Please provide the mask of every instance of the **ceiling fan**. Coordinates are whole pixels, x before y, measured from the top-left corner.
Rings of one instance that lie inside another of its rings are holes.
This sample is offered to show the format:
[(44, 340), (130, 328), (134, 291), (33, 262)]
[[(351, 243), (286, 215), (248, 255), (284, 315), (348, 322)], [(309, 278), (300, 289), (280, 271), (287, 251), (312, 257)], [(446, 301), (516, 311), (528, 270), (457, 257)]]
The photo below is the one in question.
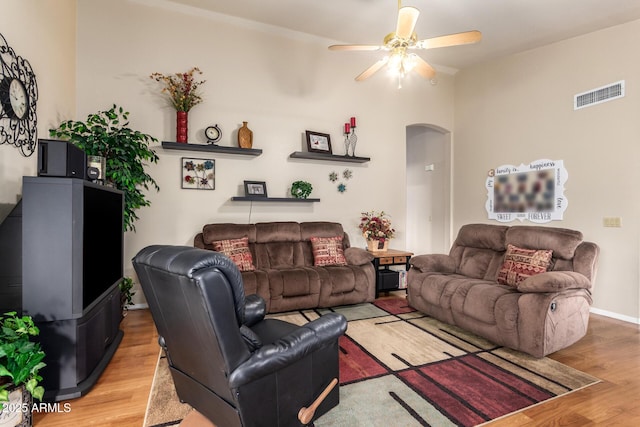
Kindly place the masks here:
[(418, 74), (427, 79), (431, 79), (435, 77), (436, 72), (429, 64), (416, 54), (407, 52), (411, 50), (440, 48), (475, 43), (481, 40), (481, 33), (475, 30), (419, 40), (414, 30), (420, 12), (417, 8), (409, 6), (403, 7), (398, 0), (398, 18), (395, 32), (389, 33), (384, 39), (382, 45), (330, 45), (329, 50), (356, 51), (372, 51), (383, 50), (391, 53), (379, 60), (356, 77), (355, 81), (361, 81), (367, 79), (386, 65), (398, 75), (399, 87), (405, 75), (415, 69)]

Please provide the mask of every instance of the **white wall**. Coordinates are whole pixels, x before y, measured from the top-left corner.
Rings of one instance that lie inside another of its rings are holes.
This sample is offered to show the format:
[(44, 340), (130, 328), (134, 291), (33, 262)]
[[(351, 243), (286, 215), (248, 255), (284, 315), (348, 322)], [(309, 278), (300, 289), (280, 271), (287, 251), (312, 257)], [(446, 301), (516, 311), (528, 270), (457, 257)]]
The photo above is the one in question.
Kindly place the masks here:
[[(639, 280), (640, 193), (636, 188), (640, 180), (640, 122), (637, 115), (640, 110), (640, 58), (631, 47), (640, 44), (640, 20), (586, 35), (467, 69), (456, 76), (454, 151), (454, 229), (468, 222), (487, 222), (485, 181), (489, 170), (504, 164), (517, 165), (544, 158), (562, 160), (568, 172), (565, 194), (569, 203), (563, 219), (547, 225), (582, 230), (586, 239), (597, 243), (601, 248), (599, 270), (594, 291), (594, 306), (596, 311), (634, 321), (640, 319)], [(621, 99), (575, 111), (572, 106), (574, 94), (626, 79), (626, 97)], [(622, 217), (622, 228), (603, 228), (603, 217)]]
[[(254, 23), (181, 7), (162, 1), (112, 1), (84, 0), (78, 3), (78, 119), (116, 103), (131, 112), (131, 126), (162, 141), (175, 139), (175, 114), (160, 95), (160, 88), (148, 76), (153, 72), (170, 73), (186, 71), (193, 66), (200, 67), (207, 82), (203, 85), (204, 103), (194, 107), (189, 116), (189, 142), (205, 143), (202, 131), (207, 125), (219, 123), (224, 133), (220, 145), (237, 146), (235, 133), (244, 120), (254, 132), (254, 148), (262, 148), (263, 154), (257, 158), (193, 152), (178, 152), (156, 148), (161, 161), (148, 169), (162, 189), (148, 194), (153, 206), (140, 210), (136, 233), (127, 233), (125, 244), (127, 261), (146, 245), (158, 243), (191, 245), (193, 237), (206, 223), (287, 220), (326, 220), (342, 222), (354, 245), (365, 246), (357, 228), (360, 212), (373, 209), (386, 211), (391, 215), (398, 233), (391, 247), (403, 248), (408, 231), (405, 225), (405, 126), (414, 123), (432, 123), (451, 130), (453, 123), (453, 77), (440, 74), (437, 86), (415, 76), (405, 82), (402, 90), (382, 72), (365, 82), (357, 83), (353, 78), (375, 61), (376, 56), (369, 53), (328, 52), (330, 42), (295, 33), (286, 33)], [(334, 153), (344, 154), (341, 129), (350, 116), (357, 116), (358, 155), (372, 158), (366, 164), (332, 163), (288, 159), (290, 153), (306, 149), (303, 136), (306, 129), (331, 134)], [(312, 195), (322, 201), (312, 204), (262, 203), (231, 202), (230, 197), (243, 194), (242, 180), (266, 180), (269, 196), (285, 197), (291, 182), (301, 179), (311, 182), (314, 188)], [(216, 188), (213, 192), (180, 189), (180, 157), (212, 158), (216, 159)], [(353, 170), (353, 178), (345, 182), (348, 190), (341, 195), (327, 177), (333, 171), (341, 174), (346, 169)]]
[[(48, 129), (62, 117), (75, 114), (75, 51), (76, 17), (75, 0), (62, 0), (54, 2), (44, 2), (37, 0), (2, 0), (0, 17), (0, 32), (17, 55), (27, 60), (35, 73), (39, 96), (36, 107), (38, 138), (48, 138)], [(4, 143), (0, 148), (0, 203), (16, 203), (22, 192), (22, 177), (36, 175), (36, 153), (25, 158), (17, 147)]]

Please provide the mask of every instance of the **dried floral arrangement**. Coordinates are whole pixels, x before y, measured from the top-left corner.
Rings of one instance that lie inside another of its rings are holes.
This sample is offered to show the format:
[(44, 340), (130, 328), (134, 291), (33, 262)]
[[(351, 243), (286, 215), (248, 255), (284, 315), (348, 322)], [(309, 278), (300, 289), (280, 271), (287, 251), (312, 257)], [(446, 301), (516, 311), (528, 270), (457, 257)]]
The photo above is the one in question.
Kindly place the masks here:
[(194, 75), (203, 73), (198, 67), (194, 67), (184, 73), (177, 73), (170, 75), (166, 75), (159, 73), (152, 73), (149, 77), (157, 81), (164, 83), (163, 93), (167, 93), (174, 108), (178, 111), (182, 111), (187, 112), (195, 106), (203, 101), (202, 97), (198, 89), (207, 80), (196, 81)]

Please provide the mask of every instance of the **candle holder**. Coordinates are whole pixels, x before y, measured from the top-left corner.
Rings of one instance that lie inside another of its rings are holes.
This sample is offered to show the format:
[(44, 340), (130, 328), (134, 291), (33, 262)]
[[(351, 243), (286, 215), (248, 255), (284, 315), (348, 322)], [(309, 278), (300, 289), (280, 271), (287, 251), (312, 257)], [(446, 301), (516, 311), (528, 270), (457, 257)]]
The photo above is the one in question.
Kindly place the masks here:
[(351, 156), (355, 158), (355, 150), (357, 142), (357, 136), (355, 132), (356, 126), (351, 126), (351, 133), (348, 137), (351, 150)]
[[(350, 122), (344, 124), (344, 132), (345, 138), (344, 142), (345, 146), (345, 158), (350, 156), (355, 157), (355, 149), (357, 141), (357, 135), (355, 134), (356, 124), (356, 117), (351, 117)], [(351, 154), (348, 153), (351, 148)]]
[(345, 157), (349, 157), (349, 148), (350, 146), (349, 133), (346, 132), (344, 133), (345, 137), (344, 141), (345, 149)]

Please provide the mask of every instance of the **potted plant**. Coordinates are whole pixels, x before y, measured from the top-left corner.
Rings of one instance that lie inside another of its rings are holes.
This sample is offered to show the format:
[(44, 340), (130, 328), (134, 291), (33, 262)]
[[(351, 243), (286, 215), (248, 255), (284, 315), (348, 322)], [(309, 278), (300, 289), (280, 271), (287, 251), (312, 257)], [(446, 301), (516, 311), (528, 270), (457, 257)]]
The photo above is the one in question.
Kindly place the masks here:
[(361, 221), (359, 227), (363, 234), (363, 236), (367, 242), (367, 249), (370, 251), (383, 251), (387, 250), (388, 244), (388, 240), (394, 237), (395, 229), (391, 227), (391, 222), (384, 211), (377, 212), (371, 211), (361, 213)]
[(133, 304), (133, 296), (137, 293), (133, 289), (133, 279), (129, 277), (124, 277), (120, 284), (121, 298), (121, 306), (123, 309), (123, 316), (126, 315), (126, 311), (128, 306)]
[(68, 120), (61, 123), (57, 129), (50, 129), (50, 136), (65, 139), (82, 149), (88, 156), (103, 156), (106, 160), (106, 181), (125, 193), (124, 222), (125, 230), (135, 231), (134, 221), (138, 219), (135, 211), (141, 207), (150, 205), (141, 188), (148, 189), (151, 185), (159, 192), (159, 187), (154, 179), (145, 172), (145, 161), (156, 163), (159, 158), (149, 147), (150, 142), (157, 142), (157, 139), (149, 135), (130, 129), (128, 119), (129, 113), (114, 104), (111, 109), (88, 115), (86, 122)]
[(313, 187), (309, 182), (299, 180), (292, 183), (291, 189), (290, 191), (291, 195), (295, 198), (302, 199), (306, 199), (311, 194)]
[[(44, 388), (38, 384), (42, 379), (38, 372), (46, 365), (42, 361), (45, 355), (38, 342), (33, 342), (32, 338), (39, 335), (39, 330), (30, 316), (19, 317), (16, 312), (8, 312), (0, 317), (0, 409), (5, 407), (4, 402), (8, 402), (12, 405), (6, 408), (7, 414), (0, 415), (0, 420), (18, 413), (30, 413), (32, 398), (42, 400), (44, 393)], [(20, 425), (30, 425), (30, 416), (26, 415), (28, 423), (23, 423)], [(28, 397), (28, 401), (24, 402), (24, 396)], [(22, 393), (24, 388), (28, 393)]]

